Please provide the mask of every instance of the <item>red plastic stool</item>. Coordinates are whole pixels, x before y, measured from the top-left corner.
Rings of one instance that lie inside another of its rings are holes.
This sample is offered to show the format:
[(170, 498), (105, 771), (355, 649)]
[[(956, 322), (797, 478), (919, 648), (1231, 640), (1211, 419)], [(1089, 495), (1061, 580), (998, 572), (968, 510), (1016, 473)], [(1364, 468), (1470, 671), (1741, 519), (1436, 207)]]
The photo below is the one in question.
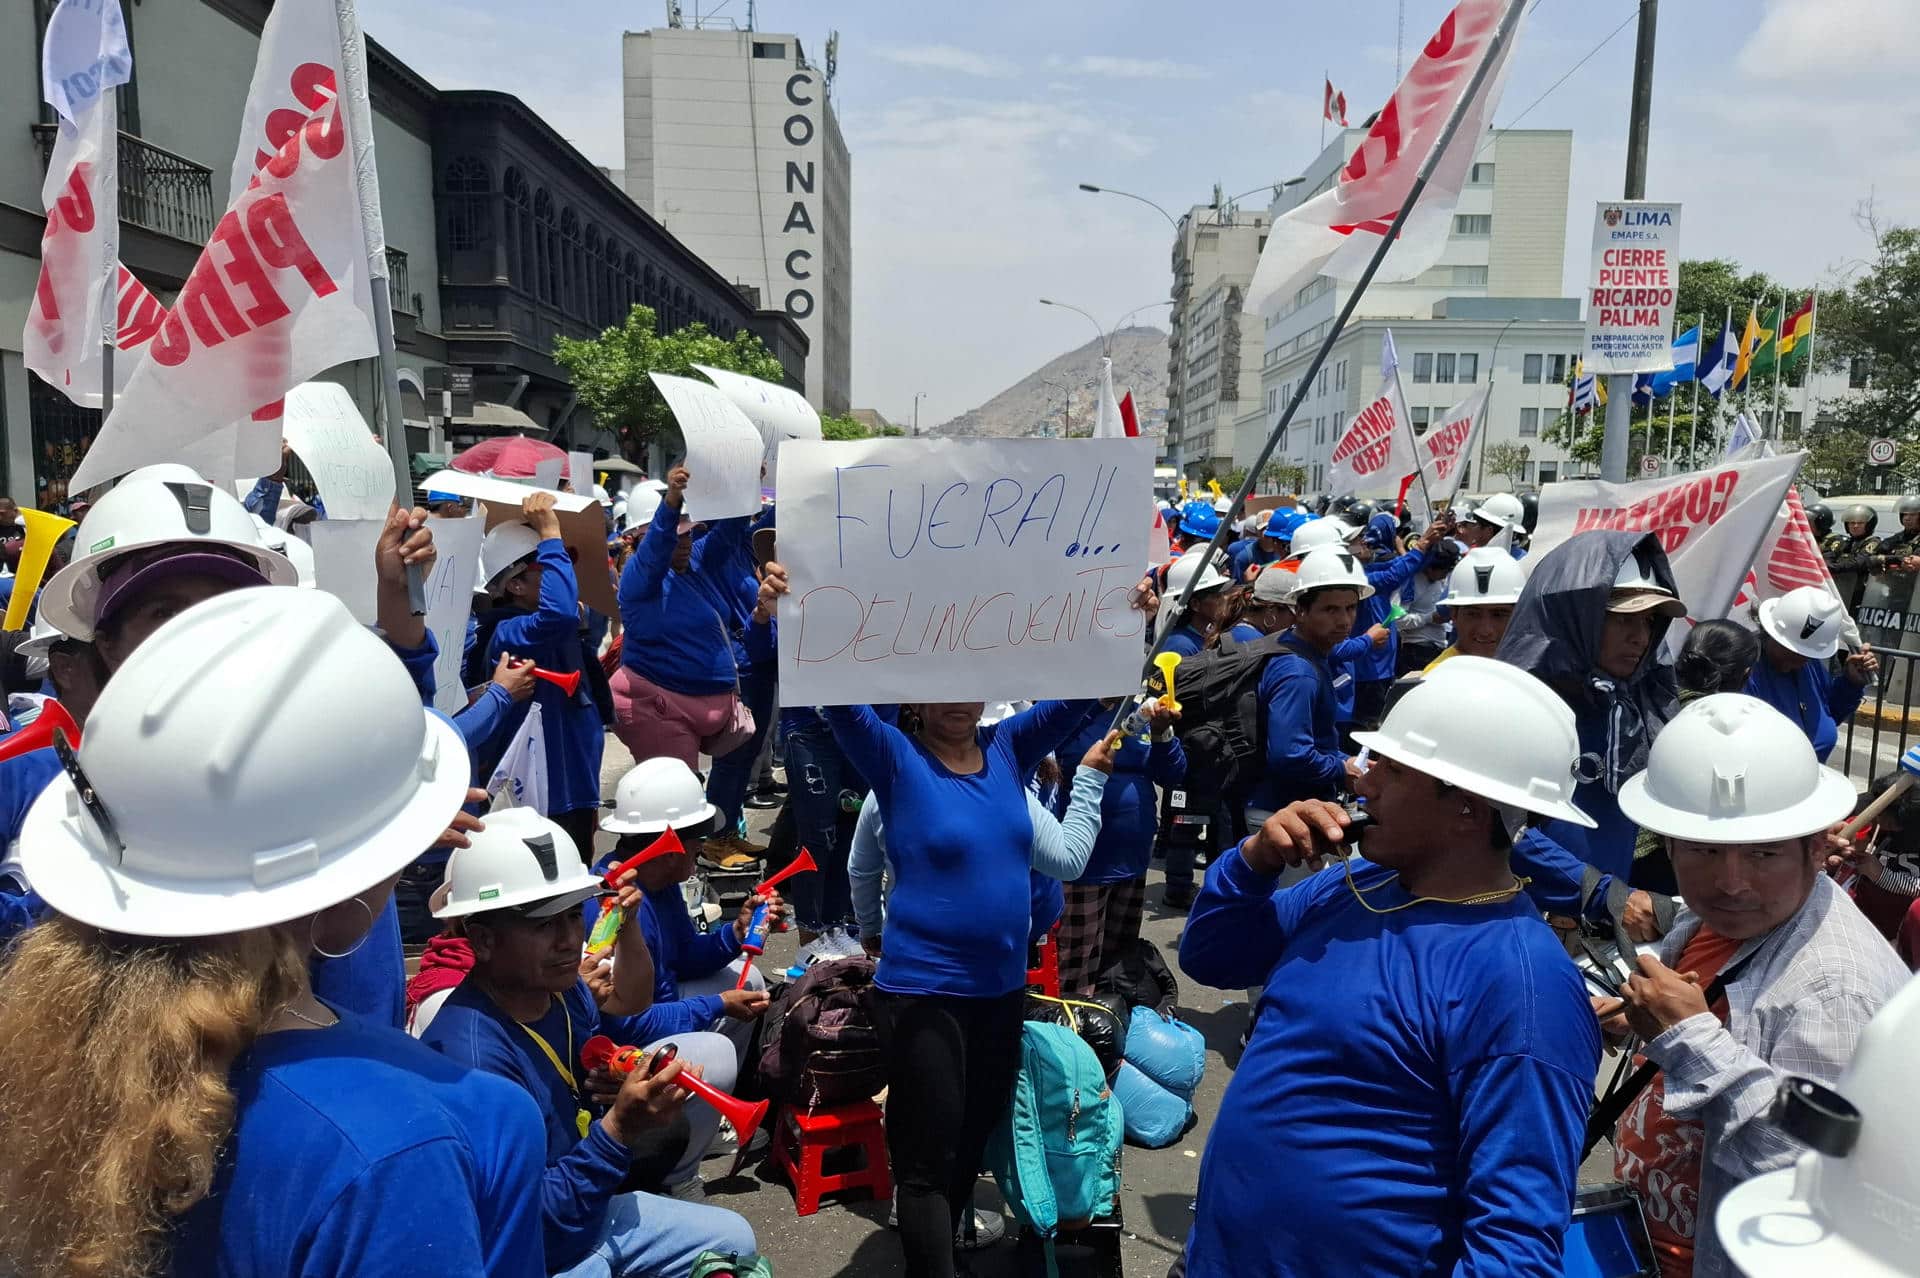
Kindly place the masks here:
[(1036, 948), (1039, 956), (1039, 965), (1028, 970), (1026, 977), (1026, 985), (1038, 987), (1040, 993), (1053, 998), (1061, 998), (1058, 946), (1058, 936), (1059, 924), (1055, 925)]
[[(870, 1189), (877, 1200), (891, 1200), (893, 1189), (881, 1108), (869, 1099), (810, 1111), (783, 1109), (773, 1137), (773, 1154), (795, 1188), (797, 1215), (808, 1216), (818, 1211), (821, 1194), (848, 1189)], [(860, 1147), (864, 1152), (863, 1166), (853, 1171), (827, 1175), (822, 1166), (827, 1152), (846, 1147)]]

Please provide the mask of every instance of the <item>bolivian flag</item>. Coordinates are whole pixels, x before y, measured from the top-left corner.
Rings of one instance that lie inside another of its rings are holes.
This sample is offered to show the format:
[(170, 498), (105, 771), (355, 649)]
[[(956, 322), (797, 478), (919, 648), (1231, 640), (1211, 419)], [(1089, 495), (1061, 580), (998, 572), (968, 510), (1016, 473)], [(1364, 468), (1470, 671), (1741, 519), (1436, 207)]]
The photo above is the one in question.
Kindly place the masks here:
[(1815, 321), (1816, 294), (1809, 294), (1805, 300), (1787, 316), (1776, 339), (1775, 346), (1783, 368), (1790, 368), (1805, 360)]

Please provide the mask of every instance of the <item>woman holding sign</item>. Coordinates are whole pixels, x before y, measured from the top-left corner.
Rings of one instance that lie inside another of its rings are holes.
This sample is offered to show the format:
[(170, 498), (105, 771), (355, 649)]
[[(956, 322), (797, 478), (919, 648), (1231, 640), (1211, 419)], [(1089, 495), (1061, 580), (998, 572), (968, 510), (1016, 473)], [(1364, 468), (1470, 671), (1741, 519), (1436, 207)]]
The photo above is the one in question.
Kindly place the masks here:
[[(1064, 881), (1085, 870), (1085, 847), (1074, 864), (1036, 860), (1025, 783), (1036, 767), (1089, 714), (1094, 702), (1047, 702), (988, 727), (979, 726), (983, 702), (926, 703), (902, 707), (912, 734), (887, 724), (868, 706), (828, 706), (824, 712), (840, 748), (873, 788), (895, 876), (883, 937), (862, 936), (864, 947), (878, 954), (876, 1020), (889, 1057), (888, 1138), (907, 1273), (943, 1278), (954, 1273), (953, 1239), (969, 1204), (989, 1135), (1007, 1108), (1019, 1065), (1030, 914), (1030, 869)], [(761, 608), (789, 591), (784, 568), (769, 562), (762, 583)], [(1113, 765), (1102, 741), (1088, 762), (1110, 772)]]

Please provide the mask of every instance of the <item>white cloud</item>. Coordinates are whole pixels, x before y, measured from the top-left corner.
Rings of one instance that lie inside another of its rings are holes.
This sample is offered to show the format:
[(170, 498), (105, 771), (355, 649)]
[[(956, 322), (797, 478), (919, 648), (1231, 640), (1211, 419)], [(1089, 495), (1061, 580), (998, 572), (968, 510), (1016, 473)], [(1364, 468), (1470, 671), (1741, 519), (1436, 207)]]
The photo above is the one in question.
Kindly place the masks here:
[(1101, 55), (1085, 55), (1069, 59), (1055, 55), (1048, 58), (1049, 66), (1070, 74), (1119, 79), (1182, 80), (1206, 78), (1207, 72), (1198, 66), (1165, 59), (1147, 59)]
[(986, 78), (1007, 78), (1014, 74), (1015, 69), (1012, 64), (1001, 59), (987, 57), (969, 50), (949, 45), (928, 44), (905, 46), (880, 46), (870, 50), (876, 57), (895, 64), (924, 70), (943, 71), (962, 75)]
[(1844, 92), (1863, 78), (1890, 75), (1908, 78), (1920, 53), (1920, 7), (1911, 0), (1822, 0), (1814, 5), (1801, 0), (1774, 0), (1737, 56), (1736, 65), (1742, 74), (1768, 81), (1806, 83), (1819, 80), (1822, 90)]

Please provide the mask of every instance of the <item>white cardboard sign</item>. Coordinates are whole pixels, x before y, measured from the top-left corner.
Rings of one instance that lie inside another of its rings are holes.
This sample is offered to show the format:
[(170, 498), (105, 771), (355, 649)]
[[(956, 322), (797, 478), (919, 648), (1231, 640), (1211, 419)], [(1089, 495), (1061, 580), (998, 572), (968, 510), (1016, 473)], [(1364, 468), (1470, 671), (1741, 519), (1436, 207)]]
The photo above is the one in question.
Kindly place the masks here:
[(330, 519), (313, 521), (308, 527), (309, 542), (313, 555), (316, 587), (341, 599), (357, 622), (373, 626), (377, 619), (377, 570), (374, 558), (375, 547), (385, 523), (384, 519)]
[(1120, 695), (1140, 686), (1146, 618), (1130, 601), (1147, 563), (1153, 453), (1152, 440), (941, 440), (888, 438), (849, 442), (785, 440), (779, 556), (793, 591), (781, 601), (779, 675), (784, 703), (801, 705)]
[(435, 707), (450, 716), (466, 707), (467, 700), (462, 674), (467, 622), (471, 612), (478, 569), (479, 548), (485, 532), (485, 516), (477, 513), (465, 518), (428, 518), (427, 525), (433, 535), (437, 556), (426, 584), (427, 614), (424, 622), (438, 644), (435, 666)]
[(694, 368), (705, 376), (744, 413), (760, 432), (766, 448), (766, 486), (775, 486), (777, 472), (777, 455), (780, 443), (788, 439), (821, 439), (823, 435), (819, 414), (805, 396), (789, 387), (729, 371), (696, 364)]
[[(555, 493), (555, 510), (561, 526), (562, 539), (573, 559), (582, 602), (606, 616), (619, 615), (607, 556), (605, 516), (601, 507), (590, 495)], [(527, 496), (539, 490), (527, 483), (447, 469), (435, 473), (421, 482), (423, 488), (475, 499), (483, 504), (486, 529), (501, 523), (522, 520), (521, 507)]]
[(330, 382), (310, 382), (291, 388), (286, 395), (282, 429), (288, 444), (313, 476), (329, 520), (385, 519), (395, 496), (395, 468), (386, 450), (378, 443), (345, 387)]
[(1681, 205), (1638, 201), (1601, 201), (1596, 208), (1587, 298), (1584, 365), (1586, 373), (1617, 374), (1665, 371), (1672, 368), (1671, 346), (1679, 285)]
[(752, 421), (725, 395), (712, 386), (689, 379), (652, 372), (651, 377), (675, 416), (687, 448), (684, 464), (691, 476), (685, 496), (688, 515), (697, 521), (756, 515), (760, 509), (760, 478), (766, 445)]

